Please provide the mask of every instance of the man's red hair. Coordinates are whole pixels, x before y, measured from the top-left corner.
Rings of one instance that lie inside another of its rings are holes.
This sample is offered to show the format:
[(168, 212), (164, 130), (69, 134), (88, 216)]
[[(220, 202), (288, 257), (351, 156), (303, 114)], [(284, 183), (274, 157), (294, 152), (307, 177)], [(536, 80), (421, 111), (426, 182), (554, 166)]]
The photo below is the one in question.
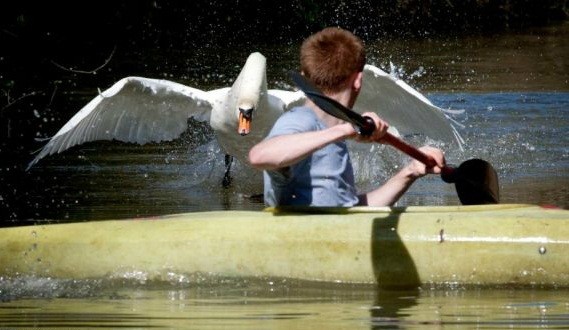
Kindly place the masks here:
[(336, 92), (342, 89), (346, 80), (353, 74), (362, 71), (365, 64), (366, 58), (363, 42), (351, 32), (335, 27), (328, 27), (314, 34), (306, 39), (301, 46), (300, 55), (301, 70), (305, 76), (315, 84), (319, 88), (325, 92)]

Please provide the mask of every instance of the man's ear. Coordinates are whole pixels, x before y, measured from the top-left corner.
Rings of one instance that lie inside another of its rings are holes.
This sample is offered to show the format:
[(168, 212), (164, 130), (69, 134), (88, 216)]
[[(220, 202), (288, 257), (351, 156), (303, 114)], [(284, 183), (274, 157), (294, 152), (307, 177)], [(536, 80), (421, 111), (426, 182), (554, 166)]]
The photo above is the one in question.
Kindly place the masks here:
[(360, 91), (362, 86), (363, 80), (363, 72), (357, 72), (354, 80), (352, 86), (355, 91), (358, 92)]

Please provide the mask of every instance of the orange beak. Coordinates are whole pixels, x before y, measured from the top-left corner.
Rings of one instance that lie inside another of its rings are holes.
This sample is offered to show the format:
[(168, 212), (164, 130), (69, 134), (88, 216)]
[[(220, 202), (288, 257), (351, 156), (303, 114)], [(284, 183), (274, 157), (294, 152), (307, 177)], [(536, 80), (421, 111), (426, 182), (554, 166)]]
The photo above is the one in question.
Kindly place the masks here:
[(250, 133), (251, 121), (251, 116), (245, 116), (241, 111), (239, 114), (239, 118), (238, 133), (243, 136), (244, 136)]

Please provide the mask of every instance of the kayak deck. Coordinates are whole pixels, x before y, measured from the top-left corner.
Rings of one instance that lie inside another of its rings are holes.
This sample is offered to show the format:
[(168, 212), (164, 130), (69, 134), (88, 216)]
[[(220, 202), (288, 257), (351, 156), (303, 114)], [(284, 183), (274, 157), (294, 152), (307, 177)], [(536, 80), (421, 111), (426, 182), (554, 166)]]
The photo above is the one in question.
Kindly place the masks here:
[(31, 276), (80, 279), (99, 278), (123, 278), (136, 273), (144, 273), (146, 278), (158, 278), (168, 274), (193, 274), (197, 273), (241, 277), (280, 277), (306, 280), (357, 283), (375, 283), (380, 287), (408, 287), (432, 284), (489, 286), (504, 285), (569, 287), (569, 211), (528, 205), (488, 205), (482, 206), (409, 207), (405, 208), (286, 208), (261, 211), (220, 211), (188, 213), (141, 219), (115, 220), (0, 228), (0, 276)]

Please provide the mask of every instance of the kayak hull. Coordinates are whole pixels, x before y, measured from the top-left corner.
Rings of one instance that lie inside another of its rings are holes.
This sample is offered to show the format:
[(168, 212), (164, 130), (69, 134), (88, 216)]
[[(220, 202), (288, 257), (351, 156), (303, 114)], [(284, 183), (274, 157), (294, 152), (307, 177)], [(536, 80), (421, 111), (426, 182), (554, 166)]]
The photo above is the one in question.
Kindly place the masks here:
[(207, 274), (235, 277), (261, 277), (290, 278), (313, 281), (360, 283), (373, 283), (385, 288), (431, 285), (498, 286), (503, 285), (526, 286), (569, 287), (569, 211), (526, 205), (493, 205), (487, 206), (320, 209), (281, 209), (261, 211), (220, 211), (188, 213), (151, 218), (26, 226), (0, 229), (0, 277), (30, 276), (79, 279), (144, 277), (149, 279), (175, 275)]

